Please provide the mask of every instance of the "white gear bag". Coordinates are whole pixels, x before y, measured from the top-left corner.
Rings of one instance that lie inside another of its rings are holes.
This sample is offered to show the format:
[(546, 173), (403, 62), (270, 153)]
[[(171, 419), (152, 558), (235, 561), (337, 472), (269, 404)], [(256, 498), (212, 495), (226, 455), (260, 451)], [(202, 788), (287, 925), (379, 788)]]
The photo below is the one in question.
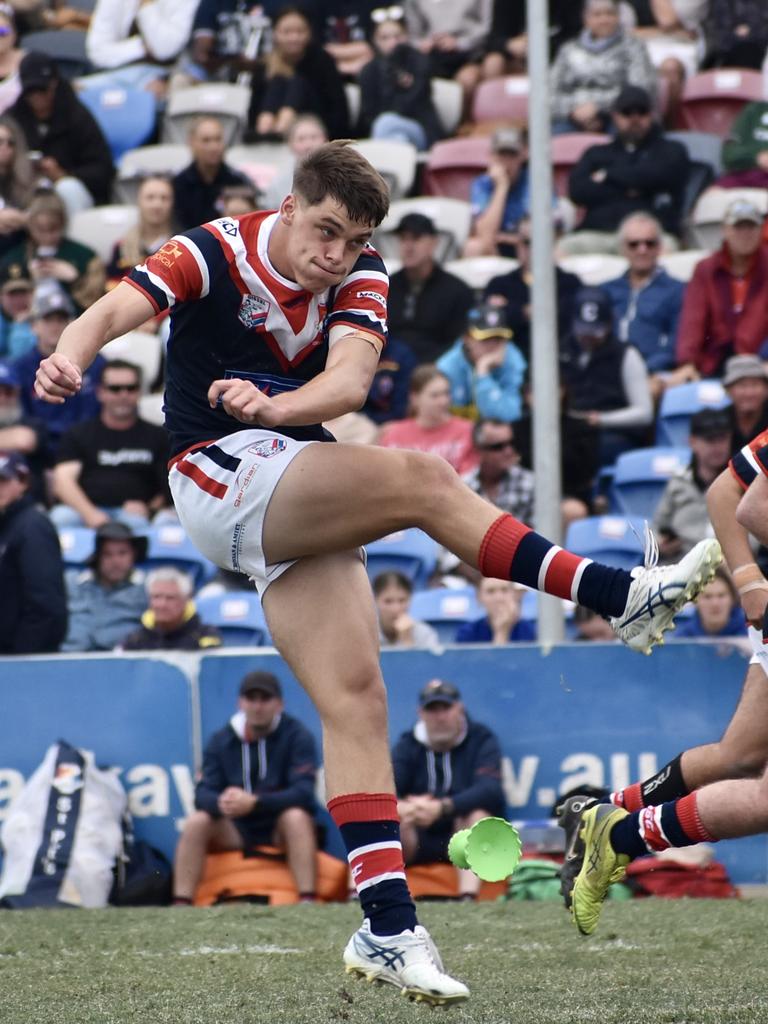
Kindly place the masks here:
[(107, 905), (114, 878), (115, 863), (122, 850), (122, 821), (128, 798), (118, 777), (118, 769), (97, 768), (92, 751), (78, 750), (62, 740), (48, 748), (44, 759), (12, 802), (0, 832), (4, 857), (0, 886), (2, 906), (12, 908), (67, 905), (88, 908), (101, 908)]

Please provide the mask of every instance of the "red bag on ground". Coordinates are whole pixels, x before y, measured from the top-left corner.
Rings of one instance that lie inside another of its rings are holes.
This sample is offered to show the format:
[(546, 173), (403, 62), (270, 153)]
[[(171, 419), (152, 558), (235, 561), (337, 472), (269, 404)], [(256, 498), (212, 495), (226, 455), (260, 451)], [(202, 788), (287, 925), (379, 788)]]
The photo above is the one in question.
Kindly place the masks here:
[(656, 896), (664, 898), (704, 898), (719, 899), (739, 897), (740, 893), (730, 880), (723, 865), (715, 861), (703, 866), (652, 857), (642, 857), (629, 864), (626, 872), (627, 882), (637, 896)]

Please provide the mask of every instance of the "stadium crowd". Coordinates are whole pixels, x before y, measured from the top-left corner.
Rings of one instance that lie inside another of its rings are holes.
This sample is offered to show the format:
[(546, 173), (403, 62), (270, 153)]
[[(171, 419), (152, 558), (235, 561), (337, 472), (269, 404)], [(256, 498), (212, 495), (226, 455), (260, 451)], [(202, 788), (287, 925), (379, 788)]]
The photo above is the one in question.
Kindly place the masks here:
[[(90, 368), (79, 396), (60, 406), (42, 403), (31, 390), (37, 363), (54, 349), (65, 325), (178, 232), (209, 220), (276, 206), (289, 190), (294, 162), (328, 139), (353, 137), (392, 187), (392, 212), (373, 239), (391, 272), (388, 343), (364, 409), (330, 425), (338, 439), (438, 452), (481, 494), (528, 523), (533, 514), (529, 200), (525, 4), (516, 0), (410, 0), (384, 8), (372, 0), (251, 5), (240, 0), (95, 0), (93, 7), (19, 0), (0, 4), (0, 654), (201, 647), (268, 638), (259, 615), (229, 624), (224, 604), (253, 591), (245, 578), (219, 571), (194, 553), (175, 517), (166, 479), (162, 395), (167, 320), (161, 316), (109, 344)], [(550, 0), (551, 88), (563, 488), (562, 518), (570, 549), (602, 557), (628, 514), (654, 519), (663, 558), (675, 559), (709, 531), (704, 493), (731, 456), (768, 424), (768, 221), (768, 97), (761, 72), (768, 50), (768, 13), (763, 0), (589, 0), (580, 5)], [(490, 586), (446, 552), (433, 551), (410, 573), (372, 570), (383, 644), (432, 647), (445, 642), (517, 642), (536, 638), (535, 612), (514, 585)], [(714, 595), (684, 627), (689, 637), (745, 630), (729, 580), (710, 583)], [(571, 636), (587, 640), (605, 635), (582, 615), (568, 620)], [(621, 566), (643, 560), (630, 531)], [(629, 456), (646, 460), (629, 487), (623, 470)]]

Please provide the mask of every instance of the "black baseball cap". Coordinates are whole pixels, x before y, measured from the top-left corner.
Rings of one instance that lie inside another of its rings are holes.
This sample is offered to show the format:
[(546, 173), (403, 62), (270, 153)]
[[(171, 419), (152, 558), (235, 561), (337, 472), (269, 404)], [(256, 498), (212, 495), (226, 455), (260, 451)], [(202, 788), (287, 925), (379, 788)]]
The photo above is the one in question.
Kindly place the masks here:
[(513, 339), (514, 333), (508, 322), (505, 307), (486, 302), (470, 310), (468, 314), (466, 332), (473, 338), (479, 340), (486, 340), (498, 338)]
[(605, 335), (613, 328), (613, 316), (611, 300), (607, 293), (603, 289), (596, 287), (585, 287), (576, 292), (573, 324), (572, 329), (575, 335)]
[(645, 113), (649, 113), (653, 107), (649, 93), (644, 88), (633, 85), (625, 85), (620, 91), (613, 104), (613, 110), (620, 113), (640, 112)]
[(461, 696), (459, 691), (453, 684), (437, 679), (433, 679), (425, 685), (419, 695), (419, 701), (420, 707), (425, 708), (432, 704), (439, 703), (451, 705), (461, 700)]
[(22, 59), (19, 66), (19, 74), (22, 92), (38, 89), (47, 89), (49, 85), (60, 77), (56, 63), (51, 57), (44, 53), (32, 51), (26, 54)]
[(730, 435), (733, 429), (733, 425), (730, 414), (724, 409), (704, 408), (693, 414), (689, 423), (689, 432), (691, 436), (699, 437), (705, 439), (711, 439)]
[(417, 236), (432, 235), (437, 235), (437, 230), (434, 223), (430, 217), (422, 213), (416, 212), (405, 214), (394, 230), (394, 234), (409, 233)]
[(240, 696), (245, 696), (254, 692), (260, 692), (270, 697), (282, 699), (282, 691), (280, 683), (276, 676), (269, 672), (257, 670), (249, 673), (243, 678), (240, 684), (239, 692)]
[(7, 293), (16, 290), (26, 290), (31, 291), (34, 286), (33, 282), (25, 266), (17, 262), (8, 263), (0, 268), (0, 291)]

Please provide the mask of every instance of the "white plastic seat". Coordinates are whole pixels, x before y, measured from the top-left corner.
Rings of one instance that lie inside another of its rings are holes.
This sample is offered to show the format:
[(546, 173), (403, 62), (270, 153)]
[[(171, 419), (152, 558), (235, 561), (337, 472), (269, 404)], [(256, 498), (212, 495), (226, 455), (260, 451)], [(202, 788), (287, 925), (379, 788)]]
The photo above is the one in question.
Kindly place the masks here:
[(161, 174), (174, 176), (191, 162), (191, 154), (187, 143), (162, 143), (131, 149), (124, 153), (119, 162), (117, 173), (116, 192), (123, 203), (135, 203), (140, 183), (143, 178), (152, 174)]
[(445, 264), (445, 269), (460, 278), (473, 289), (477, 291), (485, 288), (492, 278), (510, 272), (519, 266), (518, 260), (500, 256), (480, 256), (475, 257), (452, 260)]
[(104, 262), (108, 262), (115, 244), (132, 228), (137, 224), (138, 212), (134, 205), (122, 204), (113, 204), (90, 208), (76, 213), (70, 220), (67, 235), (71, 238), (94, 249)]
[(226, 145), (232, 145), (240, 140), (247, 121), (251, 98), (250, 86), (228, 83), (207, 83), (201, 85), (182, 88), (170, 91), (164, 122), (163, 133), (165, 142), (186, 142), (191, 122), (200, 115), (208, 114), (217, 118), (223, 125)]
[(744, 199), (754, 204), (763, 214), (768, 213), (768, 191), (763, 189), (749, 188), (723, 189), (716, 186), (707, 189), (698, 199), (691, 215), (690, 233), (695, 246), (712, 252), (720, 246), (722, 239), (722, 225), (726, 209), (737, 199)]
[(140, 368), (142, 375), (142, 394), (147, 394), (155, 381), (160, 370), (162, 355), (162, 343), (157, 334), (152, 334), (144, 331), (134, 330), (110, 341), (100, 351), (106, 360), (120, 359), (132, 363)]
[(384, 258), (398, 255), (397, 237), (394, 231), (403, 217), (409, 213), (421, 213), (429, 217), (435, 225), (441, 238), (436, 256), (439, 261), (458, 257), (469, 235), (471, 224), (471, 208), (469, 203), (462, 200), (446, 197), (426, 196), (396, 200), (391, 203), (388, 215), (374, 234), (374, 244)]
[(624, 257), (608, 254), (583, 254), (564, 257), (558, 261), (558, 265), (564, 270), (577, 275), (584, 285), (597, 286), (618, 277), (626, 271), (628, 264)]

